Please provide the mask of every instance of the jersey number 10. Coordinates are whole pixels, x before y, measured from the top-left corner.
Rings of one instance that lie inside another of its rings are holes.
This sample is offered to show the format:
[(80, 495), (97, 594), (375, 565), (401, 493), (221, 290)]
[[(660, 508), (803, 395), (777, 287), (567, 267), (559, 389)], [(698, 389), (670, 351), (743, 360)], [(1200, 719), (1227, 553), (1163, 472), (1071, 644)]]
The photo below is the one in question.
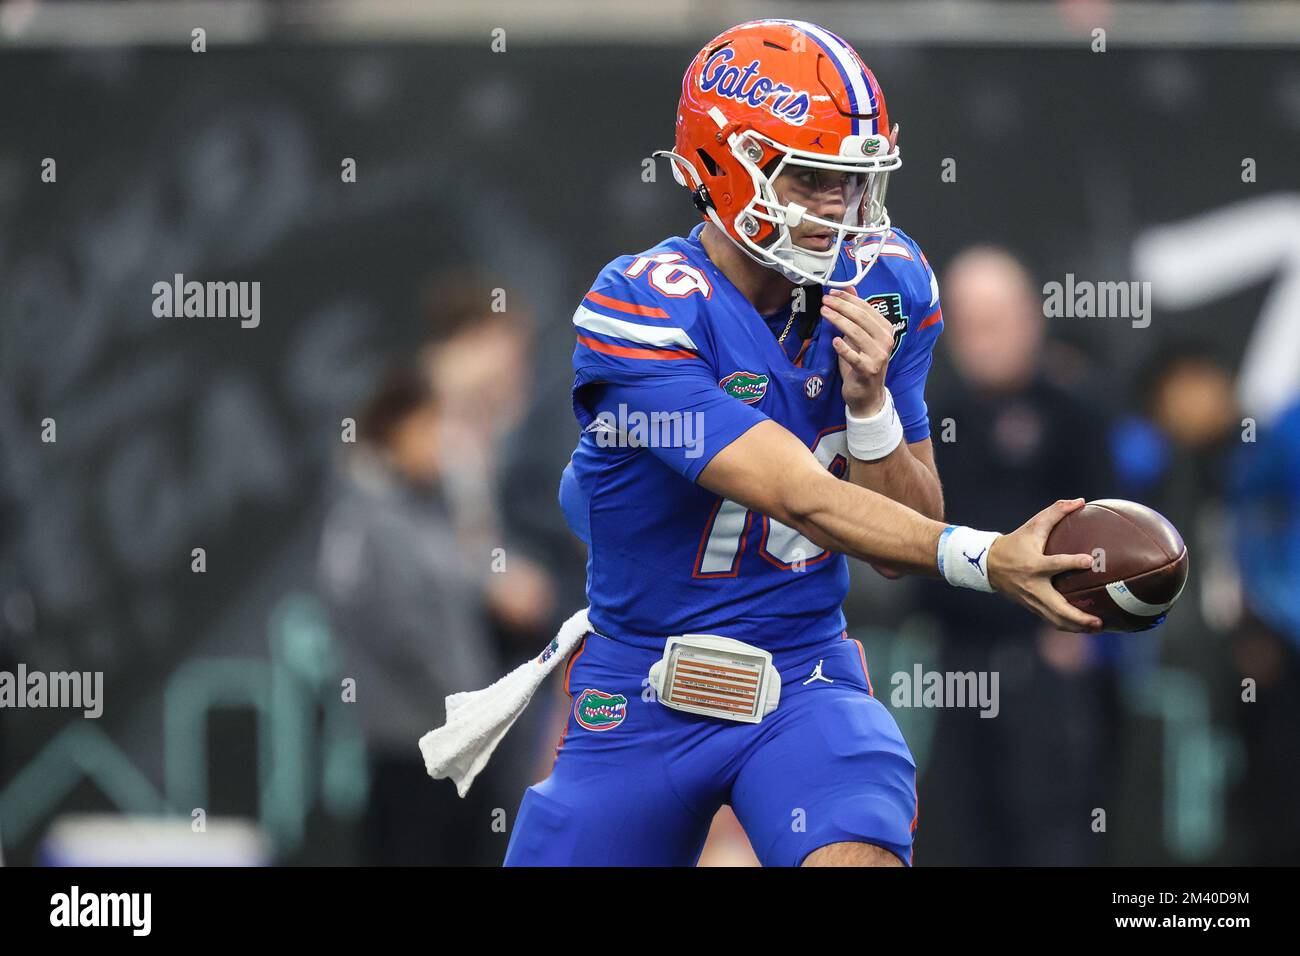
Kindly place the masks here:
[[(764, 559), (784, 570), (801, 571), (808, 565), (824, 559), (829, 553), (798, 532), (765, 515), (757, 514), (730, 500), (724, 499), (713, 510), (698, 553), (693, 577), (737, 577), (745, 539), (755, 518), (765, 523), (759, 552)], [(835, 429), (822, 432), (811, 449), (816, 459), (827, 469), (841, 474), (847, 462), (847, 442), (843, 425)]]

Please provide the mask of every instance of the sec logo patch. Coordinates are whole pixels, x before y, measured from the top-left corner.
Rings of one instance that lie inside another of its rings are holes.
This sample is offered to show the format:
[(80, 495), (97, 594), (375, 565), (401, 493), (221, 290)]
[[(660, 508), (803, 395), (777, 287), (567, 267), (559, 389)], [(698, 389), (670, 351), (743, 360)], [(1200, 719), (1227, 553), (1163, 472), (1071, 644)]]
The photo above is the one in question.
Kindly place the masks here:
[(806, 380), (804, 388), (805, 394), (810, 400), (818, 397), (824, 388), (824, 379), (819, 375), (813, 375)]

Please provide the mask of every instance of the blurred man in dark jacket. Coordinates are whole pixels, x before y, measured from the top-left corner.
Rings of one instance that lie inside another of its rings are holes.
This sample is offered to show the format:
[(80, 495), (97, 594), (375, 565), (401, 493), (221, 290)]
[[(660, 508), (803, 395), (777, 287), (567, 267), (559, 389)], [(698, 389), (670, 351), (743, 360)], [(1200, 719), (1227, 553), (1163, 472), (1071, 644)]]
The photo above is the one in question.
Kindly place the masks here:
[[(1012, 604), (981, 601), (978, 595), (925, 582), (921, 603), (939, 619), (944, 671), (998, 672), (1000, 705), (996, 718), (981, 718), (977, 710), (948, 708), (940, 714), (931, 768), (922, 785), (934, 797), (922, 800), (926, 859), (932, 863), (1003, 865), (1085, 864), (1094, 860), (1090, 813), (1098, 799), (1092, 787), (1099, 732), (1096, 698), (1089, 681), (1089, 637), (1055, 632)], [(959, 255), (944, 273), (945, 341), (957, 374), (940, 381), (929, 402), (949, 520), (989, 528), (1015, 528), (1023, 513), (1062, 497), (1102, 497), (1107, 492), (1105, 426), (1097, 412), (1043, 373), (1045, 323), (1039, 298), (1025, 267), (1003, 250), (976, 247)]]

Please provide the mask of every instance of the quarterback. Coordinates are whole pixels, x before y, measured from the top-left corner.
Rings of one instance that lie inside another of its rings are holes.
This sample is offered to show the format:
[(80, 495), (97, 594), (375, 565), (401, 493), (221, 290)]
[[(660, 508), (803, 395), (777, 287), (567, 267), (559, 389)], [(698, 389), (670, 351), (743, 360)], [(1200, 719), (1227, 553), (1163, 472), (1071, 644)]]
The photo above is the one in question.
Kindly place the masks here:
[[(507, 853), (506, 865), (692, 865), (697, 859), (716, 810), (730, 804), (764, 865), (910, 865), (918, 815), (913, 758), (888, 710), (875, 699), (862, 647), (847, 637), (841, 606), (848, 587), (847, 555), (869, 562), (886, 575), (926, 574), (1015, 600), (1062, 630), (1095, 631), (1101, 622), (1071, 607), (1051, 586), (1052, 575), (1092, 566), (1091, 555), (1043, 555), (1047, 532), (1083, 500), (1059, 501), (1007, 534), (946, 524), (923, 391), (942, 320), (937, 281), (916, 241), (891, 223), (884, 206), (886, 181), (902, 160), (880, 87), (855, 50), (825, 29), (799, 21), (763, 20), (735, 26), (705, 45), (684, 74), (674, 149), (663, 154), (704, 220), (687, 235), (612, 261), (600, 272), (575, 313), (573, 407), (584, 431), (561, 480), (560, 501), (570, 526), (588, 545), (589, 632), (568, 660), (564, 683), (572, 704), (553, 772), (524, 795)], [(635, 414), (643, 420), (699, 422), (697, 433), (677, 444), (619, 428)]]

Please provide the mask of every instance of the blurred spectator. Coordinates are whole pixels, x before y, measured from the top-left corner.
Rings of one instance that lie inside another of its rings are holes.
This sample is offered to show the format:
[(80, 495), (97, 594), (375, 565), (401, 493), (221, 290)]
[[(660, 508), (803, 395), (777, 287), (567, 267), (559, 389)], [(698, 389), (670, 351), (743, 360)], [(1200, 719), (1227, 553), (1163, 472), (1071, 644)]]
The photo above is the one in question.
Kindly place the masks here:
[[(943, 670), (998, 673), (1001, 712), (989, 720), (974, 709), (946, 708), (939, 716), (931, 765), (921, 785), (944, 798), (925, 801), (918, 834), (918, 855), (928, 863), (1003, 865), (1087, 864), (1095, 859), (1088, 811), (1098, 805), (1098, 758), (1106, 736), (1102, 701), (1091, 667), (1091, 638), (1053, 631), (1012, 603), (926, 581), (920, 602), (936, 616), (941, 629)], [(1012, 530), (1057, 498), (1102, 496), (1108, 486), (1104, 423), (1096, 410), (1043, 374), (1045, 321), (1035, 287), (1025, 267), (1005, 250), (979, 246), (959, 254), (943, 275), (946, 350), (958, 373), (932, 385), (929, 407), (948, 520), (977, 527)]]
[[(1137, 392), (1130, 407), (1139, 408), (1138, 413), (1127, 415), (1115, 422), (1110, 439), (1116, 476), (1125, 494), (1186, 498), (1191, 505), (1193, 497), (1174, 489), (1177, 484), (1222, 493), (1226, 474), (1228, 443), (1235, 439), (1234, 429), (1239, 417), (1230, 376), (1210, 349), (1189, 341), (1164, 344), (1136, 373)], [(1166, 515), (1183, 529), (1191, 525), (1177, 522), (1173, 515)]]
[(1240, 611), (1239, 579), (1232, 560), (1225, 498), (1232, 452), (1241, 439), (1233, 379), (1210, 348), (1189, 342), (1166, 344), (1139, 370), (1136, 402), (1142, 413), (1121, 418), (1112, 429), (1111, 444), (1120, 495), (1133, 498), (1157, 509), (1179, 528), (1193, 558), (1188, 584), (1180, 600), (1180, 613), (1157, 633), (1179, 663), (1206, 668), (1205, 673), (1223, 672), (1222, 643), (1209, 640), (1214, 634), (1225, 634), (1236, 624)]
[[(1135, 660), (1144, 654), (1151, 666), (1188, 678), (1179, 685), (1205, 698), (1205, 726), (1190, 727), (1167, 721), (1161, 729), (1168, 751), (1196, 741), (1187, 735), (1208, 734), (1230, 722), (1232, 701), (1237, 700), (1226, 638), (1241, 616), (1240, 582), (1231, 552), (1230, 525), (1225, 498), (1231, 454), (1240, 437), (1233, 379), (1211, 347), (1188, 339), (1163, 343), (1138, 370), (1129, 407), (1139, 411), (1117, 420), (1109, 436), (1116, 479), (1116, 496), (1135, 499), (1159, 511), (1179, 529), (1190, 554), (1189, 577), (1176, 609), (1159, 629), (1141, 638), (1123, 639), (1111, 648)], [(1169, 806), (1152, 800), (1146, 806), (1136, 791), (1126, 796), (1133, 836), (1163, 826), (1161, 818)], [(1171, 863), (1186, 858), (1166, 841), (1164, 856), (1149, 856), (1141, 862)], [(1134, 686), (1149, 689), (1159, 685), (1150, 672)], [(1206, 766), (1207, 779), (1228, 772), (1228, 766)], [(1168, 778), (1160, 783), (1166, 794), (1182, 785)], [(1213, 827), (1224, 823), (1215, 810)], [(1129, 863), (1140, 861), (1124, 858), (1110, 862)]]
[[(490, 284), (482, 275), (459, 268), (436, 275), (426, 283), (421, 306), (431, 337), (420, 358), (442, 400), (446, 455), (444, 482), (466, 561), (492, 569), (490, 637), (500, 656), (513, 667), (523, 652), (534, 653), (551, 637), (561, 621), (585, 602), (585, 557), (563, 520), (555, 497), (563, 462), (553, 463), (528, 452), (548, 430), (532, 420), (526, 435), (522, 427), (533, 392), (533, 316), (518, 294)], [(504, 805), (513, 809), (525, 788), (549, 772), (559, 731), (551, 732), (556, 718), (540, 705), (525, 711), (492, 760), (498, 773), (517, 781), (517, 792), (506, 793)], [(571, 426), (572, 415), (565, 401), (551, 410)], [(565, 449), (573, 446), (572, 426), (559, 441)], [(557, 678), (553, 695), (568, 712)], [(562, 590), (568, 601), (562, 606), (556, 595)]]
[(356, 679), (356, 711), (365, 731), (373, 771), (365, 834), (368, 864), (488, 864), (500, 861), (491, 839), (492, 808), (499, 805), (486, 778), (462, 801), (449, 783), (428, 778), (417, 745), (418, 738), (445, 719), (443, 700), (450, 693), (488, 686), (502, 671), (485, 630), (488, 575), (483, 567), (465, 562), (442, 483), (447, 448), (439, 403), (422, 368), (404, 367), (393, 371), (369, 400), (358, 420), (359, 447), (348, 463), (323, 531), (320, 560), (323, 590), (347, 654), (346, 676)]
[(536, 476), (531, 476), (528, 488), (502, 489), (503, 450), (524, 417), (531, 388), (530, 349), (532, 322), (529, 310), (517, 302), (512, 304), (505, 289), (493, 288), (480, 278), (455, 272), (434, 278), (426, 289), (423, 307), (433, 338), (420, 357), (443, 405), (444, 446), (448, 451), (443, 467), (444, 481), (466, 557), (503, 575), (495, 594), (494, 609), (503, 651), (550, 636), (555, 601), (550, 577), (540, 559), (532, 560), (516, 542), (508, 539), (503, 518), (503, 496), (513, 492), (536, 498)]
[(457, 271), (430, 281), (421, 306), (432, 333), (416, 364), (395, 369), (371, 398), (359, 420), (360, 448), (350, 461), (322, 542), (322, 568), (326, 592), (336, 610), (358, 684), (358, 709), (369, 736), (375, 773), (368, 832), (371, 862), (499, 863), (505, 848), (505, 833), (491, 829), (493, 808), (513, 807), (538, 771), (536, 740), (546, 713), (525, 713), (464, 803), (449, 783), (428, 779), (414, 743), (443, 720), (446, 694), (485, 687), (551, 634), (556, 607), (549, 573), (508, 538), (502, 518), (502, 453), (521, 421), (530, 391), (530, 315), (516, 302), (511, 310), (504, 291)]
[(1296, 402), (1250, 443), (1244, 443), (1236, 456), (1233, 486), (1237, 549), (1246, 613), (1234, 637), (1233, 655), (1238, 677), (1254, 680), (1256, 699), (1238, 707), (1248, 760), (1240, 791), (1243, 821), (1251, 834), (1251, 844), (1241, 858), (1268, 865), (1290, 864), (1300, 855), (1300, 814), (1295, 813), (1300, 776), (1295, 757), (1300, 734), (1300, 583), (1300, 402)]
[(1240, 615), (1239, 579), (1232, 560), (1225, 498), (1232, 448), (1240, 439), (1233, 380), (1210, 348), (1186, 341), (1163, 346), (1137, 373), (1138, 392), (1131, 406), (1141, 409), (1139, 414), (1124, 416), (1113, 425), (1110, 440), (1119, 496), (1137, 499), (1163, 513), (1180, 531), (1193, 559), (1187, 585), (1180, 599), (1179, 613), (1157, 632), (1169, 660), (1210, 673), (1223, 673), (1223, 644), (1209, 639), (1228, 632)]

